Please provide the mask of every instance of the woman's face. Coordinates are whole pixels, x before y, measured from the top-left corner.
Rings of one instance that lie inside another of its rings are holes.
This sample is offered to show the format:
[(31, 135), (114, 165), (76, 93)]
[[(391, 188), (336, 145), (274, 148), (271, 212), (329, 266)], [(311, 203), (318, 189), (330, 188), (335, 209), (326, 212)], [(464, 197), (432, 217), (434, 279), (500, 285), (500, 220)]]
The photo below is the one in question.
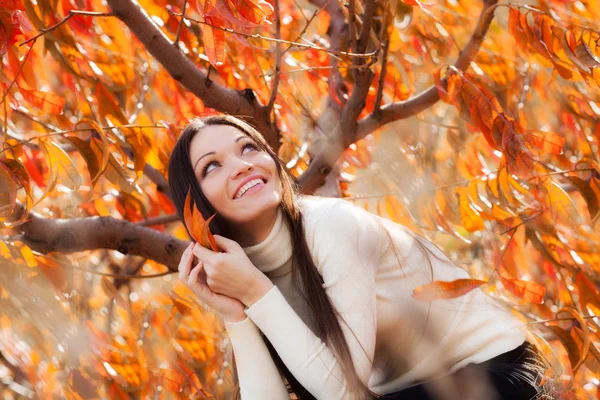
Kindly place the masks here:
[(212, 125), (204, 128), (193, 137), (190, 146), (190, 158), (196, 178), (203, 192), (218, 214), (233, 225), (247, 223), (257, 219), (267, 211), (272, 210), (280, 205), (282, 188), (275, 162), (268, 153), (261, 150), (250, 137), (233, 126), (225, 125)]

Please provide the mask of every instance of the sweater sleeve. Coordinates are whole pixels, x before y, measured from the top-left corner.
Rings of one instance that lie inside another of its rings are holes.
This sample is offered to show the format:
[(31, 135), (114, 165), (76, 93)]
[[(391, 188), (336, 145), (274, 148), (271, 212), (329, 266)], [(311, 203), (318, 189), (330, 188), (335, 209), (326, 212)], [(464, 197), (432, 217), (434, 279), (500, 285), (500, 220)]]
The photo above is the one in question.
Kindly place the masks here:
[[(381, 235), (373, 216), (366, 211), (338, 198), (331, 206), (323, 206), (305, 213), (307, 242), (316, 265), (322, 276), (326, 292), (339, 314), (339, 320), (357, 372), (361, 380), (367, 385), (372, 368), (376, 336), (376, 304), (375, 281), (376, 267), (379, 260)], [(317, 399), (353, 399), (348, 392), (340, 364), (331, 349), (309, 329), (288, 303), (276, 286), (245, 311), (269, 339), (288, 368), (302, 385)]]
[(282, 400), (289, 400), (290, 397), (272, 358), (262, 338), (259, 330), (249, 317), (239, 322), (231, 322), (225, 321), (224, 324), (230, 338), (235, 357), (240, 387), (241, 400), (263, 399)]

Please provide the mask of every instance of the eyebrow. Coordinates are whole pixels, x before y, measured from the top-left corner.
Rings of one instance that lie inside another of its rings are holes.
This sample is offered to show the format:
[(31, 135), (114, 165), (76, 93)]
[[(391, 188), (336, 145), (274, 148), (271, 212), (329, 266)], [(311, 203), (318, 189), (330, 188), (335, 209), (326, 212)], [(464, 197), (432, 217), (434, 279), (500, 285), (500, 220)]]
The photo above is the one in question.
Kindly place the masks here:
[[(216, 154), (213, 150), (212, 152), (209, 152), (200, 157), (195, 163), (193, 167), (193, 170), (195, 170), (196, 166), (201, 159), (209, 155)], [(235, 139), (235, 141), (236, 143), (240, 141), (241, 139), (249, 137), (248, 136), (243, 134), (239, 136)]]

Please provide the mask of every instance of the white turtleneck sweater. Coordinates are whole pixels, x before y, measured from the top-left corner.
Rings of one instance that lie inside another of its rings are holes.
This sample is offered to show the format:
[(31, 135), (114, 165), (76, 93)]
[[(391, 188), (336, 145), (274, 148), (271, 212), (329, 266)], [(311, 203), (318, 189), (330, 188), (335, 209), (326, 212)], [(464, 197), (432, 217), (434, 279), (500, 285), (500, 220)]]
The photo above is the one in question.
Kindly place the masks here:
[[(412, 298), (413, 288), (434, 281), (449, 281), (470, 276), (455, 265), (428, 240), (422, 240), (432, 252), (430, 268), (421, 250), (405, 227), (375, 215), (342, 199), (299, 196), (307, 243), (327, 294), (345, 322), (340, 322), (358, 374), (371, 390), (381, 395), (394, 392), (456, 370), (470, 363), (480, 363), (517, 347), (524, 342), (526, 335), (521, 322), (478, 288), (456, 299), (425, 302)], [(291, 283), (292, 243), (290, 227), (281, 208), (272, 230), (263, 242), (243, 249), (252, 263), (272, 280), (274, 287), (244, 312), (249, 316), (240, 322), (225, 322), (236, 359), (242, 400), (288, 400), (289, 396), (278, 371), (260, 335), (260, 330), (266, 335), (283, 361), (299, 382), (318, 399), (349, 399), (340, 365), (329, 347), (315, 335), (307, 304)], [(385, 231), (392, 237), (393, 247)]]

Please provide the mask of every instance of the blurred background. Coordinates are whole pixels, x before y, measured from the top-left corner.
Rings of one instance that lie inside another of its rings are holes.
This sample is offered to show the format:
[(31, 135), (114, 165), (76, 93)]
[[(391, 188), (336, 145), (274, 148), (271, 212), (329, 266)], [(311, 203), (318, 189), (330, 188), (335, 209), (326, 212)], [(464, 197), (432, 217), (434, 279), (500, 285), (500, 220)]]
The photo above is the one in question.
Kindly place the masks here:
[[(595, 0), (498, 1), (494, 0), (312, 0), (0, 0), (0, 144), (0, 388), (3, 398), (114, 398), (119, 399), (230, 398), (232, 386), (231, 349), (221, 320), (176, 278), (178, 260), (190, 239), (175, 212), (166, 180), (169, 154), (189, 118), (217, 113), (233, 113), (258, 128), (294, 175), (301, 193), (341, 197), (430, 239), (475, 278), (488, 282), (480, 288), (499, 300), (521, 320), (551, 366), (547, 376), (561, 398), (598, 398), (600, 305), (598, 244), (600, 105), (599, 3)], [(454, 287), (430, 296), (461, 295)]]

